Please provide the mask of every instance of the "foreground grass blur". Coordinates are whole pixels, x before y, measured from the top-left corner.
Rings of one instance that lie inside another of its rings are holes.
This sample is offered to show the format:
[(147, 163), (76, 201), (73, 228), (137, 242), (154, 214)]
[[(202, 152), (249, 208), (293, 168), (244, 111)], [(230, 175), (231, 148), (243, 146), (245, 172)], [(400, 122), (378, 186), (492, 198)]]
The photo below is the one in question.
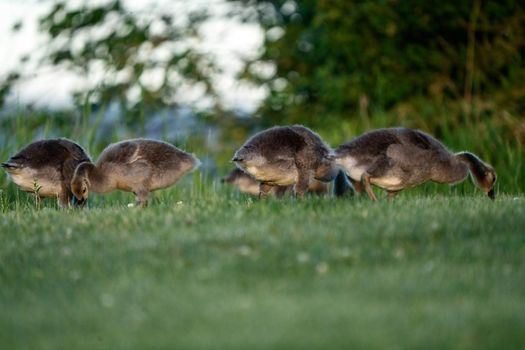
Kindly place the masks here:
[(48, 207), (35, 211), (29, 197), (21, 197), (18, 207), (5, 210), (0, 221), (0, 343), (2, 348), (74, 349), (215, 348), (242, 349), (250, 348), (345, 348), (449, 348), (468, 349), (497, 348), (516, 349), (525, 347), (525, 235), (525, 197), (500, 196), (493, 202), (482, 196), (437, 196), (401, 195), (393, 202), (372, 203), (363, 198), (341, 200), (312, 198), (306, 200), (258, 201), (223, 190), (184, 186), (180, 190), (160, 194), (146, 210), (128, 209), (125, 204), (132, 198), (124, 196), (107, 201), (96, 197), (87, 211), (60, 211)]

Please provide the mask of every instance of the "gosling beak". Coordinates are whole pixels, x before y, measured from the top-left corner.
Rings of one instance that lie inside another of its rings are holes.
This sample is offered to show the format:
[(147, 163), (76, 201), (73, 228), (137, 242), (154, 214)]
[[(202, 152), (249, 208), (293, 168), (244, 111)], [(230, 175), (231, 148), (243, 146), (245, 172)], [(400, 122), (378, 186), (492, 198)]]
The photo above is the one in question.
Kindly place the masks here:
[(9, 162), (4, 162), (6, 163), (1, 163), (2, 168), (3, 168), (7, 170), (19, 168), (20, 166), (17, 165), (17, 164)]
[(337, 157), (337, 154), (334, 152), (329, 152), (327, 156), (326, 155), (326, 159), (330, 161), (334, 161)]
[(83, 208), (85, 205), (87, 201), (87, 200), (83, 198), (78, 200), (76, 196), (73, 196), (73, 200), (72, 201), (74, 206), (78, 208)]
[(495, 198), (495, 193), (493, 188), (486, 194), (488, 195), (490, 199), (494, 200)]

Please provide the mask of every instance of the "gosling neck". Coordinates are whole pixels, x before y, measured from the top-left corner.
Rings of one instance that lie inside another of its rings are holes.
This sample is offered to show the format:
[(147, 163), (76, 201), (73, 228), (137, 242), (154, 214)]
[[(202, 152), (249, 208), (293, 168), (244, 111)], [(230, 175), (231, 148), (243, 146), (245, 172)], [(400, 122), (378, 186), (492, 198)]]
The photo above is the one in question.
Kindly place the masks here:
[(467, 165), (469, 169), (471, 175), (475, 181), (478, 186), (483, 183), (483, 181), (485, 174), (486, 165), (475, 155), (469, 152), (460, 152), (456, 154), (456, 158), (461, 162)]
[(90, 163), (86, 168), (86, 178), (88, 179), (90, 186), (90, 191), (98, 193), (104, 193), (113, 190), (113, 187), (110, 180), (108, 176), (106, 176), (94, 163)]

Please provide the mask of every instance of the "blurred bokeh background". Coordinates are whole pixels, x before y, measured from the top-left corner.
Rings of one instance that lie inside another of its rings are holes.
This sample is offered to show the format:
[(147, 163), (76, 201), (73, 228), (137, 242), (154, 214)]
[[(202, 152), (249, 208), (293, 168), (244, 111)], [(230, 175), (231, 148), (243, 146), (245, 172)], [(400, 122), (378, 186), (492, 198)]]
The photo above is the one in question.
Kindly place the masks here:
[[(334, 147), (371, 128), (398, 126), (419, 128), (438, 137), (453, 150), (471, 150), (496, 167), (501, 192), (519, 192), (523, 191), (525, 164), (525, 3), (521, 1), (443, 0), (388, 0), (382, 1), (324, 0), (286, 1), (168, 0), (72, 1), (0, 0), (0, 154), (2, 161), (26, 143), (39, 138), (64, 136), (78, 141), (95, 157), (108, 143), (131, 137), (150, 137), (164, 139), (196, 154), (203, 162), (202, 172), (214, 179), (230, 170), (230, 157), (249, 135), (268, 126), (299, 123), (314, 129)], [(7, 188), (6, 176), (1, 174), (0, 188)]]

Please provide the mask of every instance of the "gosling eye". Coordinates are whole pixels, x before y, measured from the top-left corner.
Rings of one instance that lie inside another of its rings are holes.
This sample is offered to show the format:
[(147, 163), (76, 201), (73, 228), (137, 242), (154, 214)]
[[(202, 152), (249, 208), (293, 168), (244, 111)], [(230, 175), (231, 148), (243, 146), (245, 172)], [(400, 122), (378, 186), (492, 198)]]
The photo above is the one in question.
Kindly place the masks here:
[(86, 188), (83, 188), (82, 190), (82, 194), (85, 194), (86, 192)]

